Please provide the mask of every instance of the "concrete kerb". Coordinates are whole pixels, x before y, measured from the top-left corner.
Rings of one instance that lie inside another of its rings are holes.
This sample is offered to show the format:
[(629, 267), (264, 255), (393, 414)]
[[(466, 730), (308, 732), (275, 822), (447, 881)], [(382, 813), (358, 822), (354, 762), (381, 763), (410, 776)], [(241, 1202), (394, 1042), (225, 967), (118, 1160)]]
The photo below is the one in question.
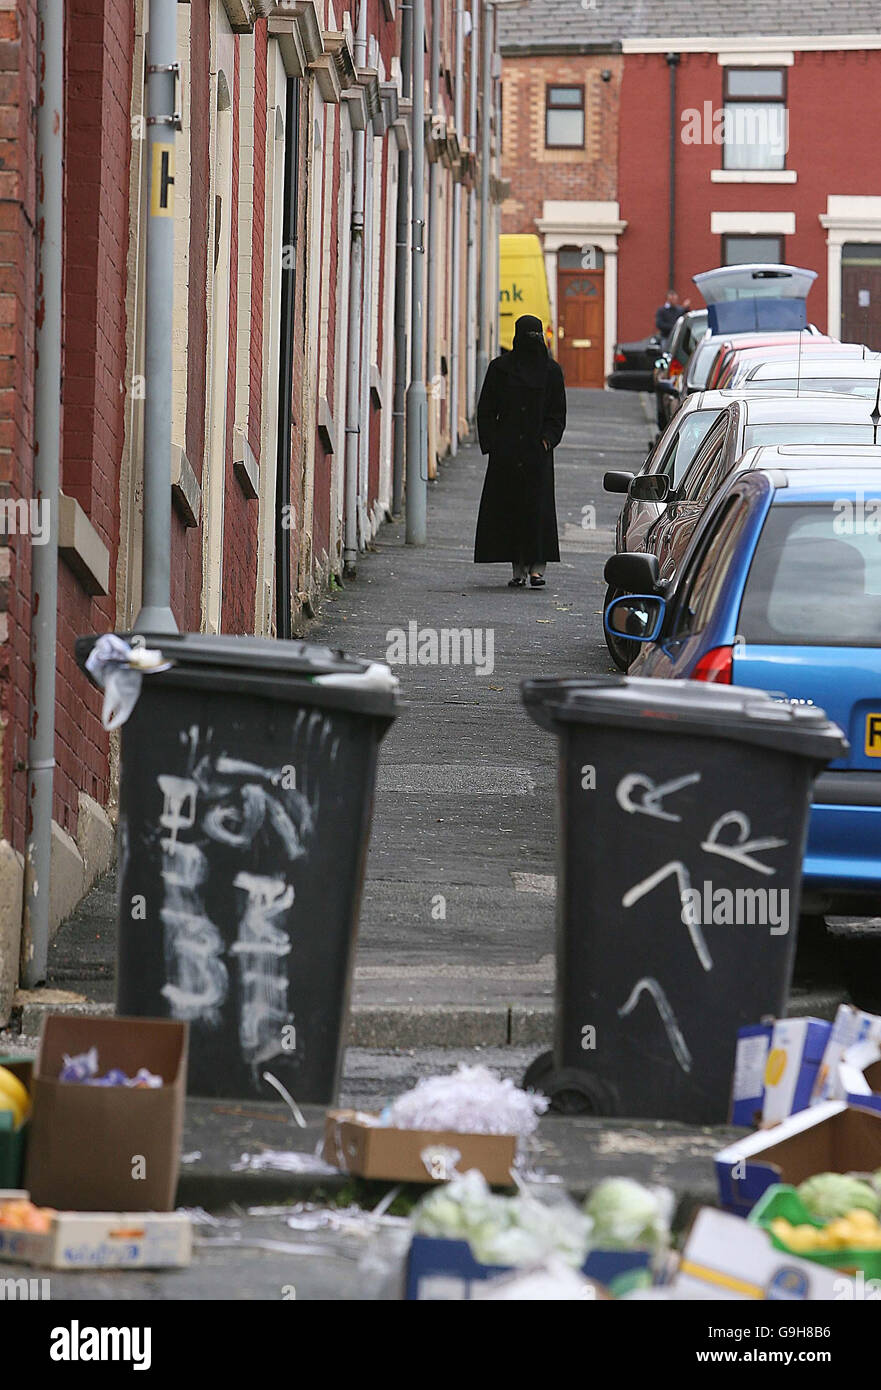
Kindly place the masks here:
[[(347, 1044), (352, 1047), (370, 1049), (455, 1048), (511, 1046), (549, 1046), (553, 1043), (554, 1007), (508, 1005), (450, 1006), (438, 1005), (354, 1005), (349, 1017)], [(116, 1012), (112, 1004), (97, 1004), (63, 990), (18, 992), (13, 1008), (13, 1027), (28, 1037), (39, 1036), (44, 1016), (54, 1012), (106, 1016)], [(793, 995), (786, 1010), (789, 1017), (809, 1016), (833, 1020), (838, 1005), (848, 999), (843, 991), (831, 989)]]

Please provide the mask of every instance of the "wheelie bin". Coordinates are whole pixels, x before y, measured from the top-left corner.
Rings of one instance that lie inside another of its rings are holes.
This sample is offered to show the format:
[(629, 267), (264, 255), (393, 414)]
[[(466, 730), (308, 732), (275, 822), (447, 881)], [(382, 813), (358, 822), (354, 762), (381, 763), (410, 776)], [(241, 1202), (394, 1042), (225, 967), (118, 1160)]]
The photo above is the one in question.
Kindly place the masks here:
[(693, 682), (610, 677), (526, 680), (521, 694), (530, 717), (558, 738), (559, 782), (555, 1044), (528, 1069), (526, 1084), (546, 1092), (559, 1110), (717, 1124), (727, 1119), (737, 1028), (785, 1010), (795, 950), (801, 870), (813, 777), (847, 747), (843, 735), (819, 708), (775, 700), (765, 692)]

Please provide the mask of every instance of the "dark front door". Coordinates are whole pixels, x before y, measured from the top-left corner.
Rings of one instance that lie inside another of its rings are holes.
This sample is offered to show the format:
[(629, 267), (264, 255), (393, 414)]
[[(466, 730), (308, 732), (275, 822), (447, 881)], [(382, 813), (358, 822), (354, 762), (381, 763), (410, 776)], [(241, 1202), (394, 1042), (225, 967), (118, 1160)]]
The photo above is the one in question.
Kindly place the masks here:
[(842, 319), (841, 334), (842, 340), (863, 343), (876, 351), (881, 351), (881, 245), (854, 245), (843, 248), (841, 293), (842, 303)]

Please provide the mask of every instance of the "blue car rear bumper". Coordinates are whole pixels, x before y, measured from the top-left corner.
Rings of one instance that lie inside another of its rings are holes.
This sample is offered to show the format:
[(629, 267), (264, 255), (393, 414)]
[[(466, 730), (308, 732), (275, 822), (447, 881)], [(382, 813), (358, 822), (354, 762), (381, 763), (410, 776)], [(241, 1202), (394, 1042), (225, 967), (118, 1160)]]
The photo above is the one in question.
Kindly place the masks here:
[(806, 888), (826, 891), (875, 895), (881, 911), (881, 805), (856, 805), (815, 801), (811, 810), (808, 838), (803, 867), (803, 880)]

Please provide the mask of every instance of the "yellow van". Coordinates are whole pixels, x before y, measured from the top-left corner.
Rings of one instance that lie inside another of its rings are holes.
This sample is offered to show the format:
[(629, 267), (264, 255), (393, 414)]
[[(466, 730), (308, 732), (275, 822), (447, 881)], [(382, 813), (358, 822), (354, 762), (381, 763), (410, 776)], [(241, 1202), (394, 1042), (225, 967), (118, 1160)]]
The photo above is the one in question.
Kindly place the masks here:
[(545, 335), (549, 348), (553, 350), (553, 330), (545, 266), (540, 240), (537, 235), (523, 234), (506, 234), (499, 237), (500, 306), (499, 336), (500, 348), (511, 350), (515, 323), (521, 315), (528, 314), (540, 318), (545, 327)]

